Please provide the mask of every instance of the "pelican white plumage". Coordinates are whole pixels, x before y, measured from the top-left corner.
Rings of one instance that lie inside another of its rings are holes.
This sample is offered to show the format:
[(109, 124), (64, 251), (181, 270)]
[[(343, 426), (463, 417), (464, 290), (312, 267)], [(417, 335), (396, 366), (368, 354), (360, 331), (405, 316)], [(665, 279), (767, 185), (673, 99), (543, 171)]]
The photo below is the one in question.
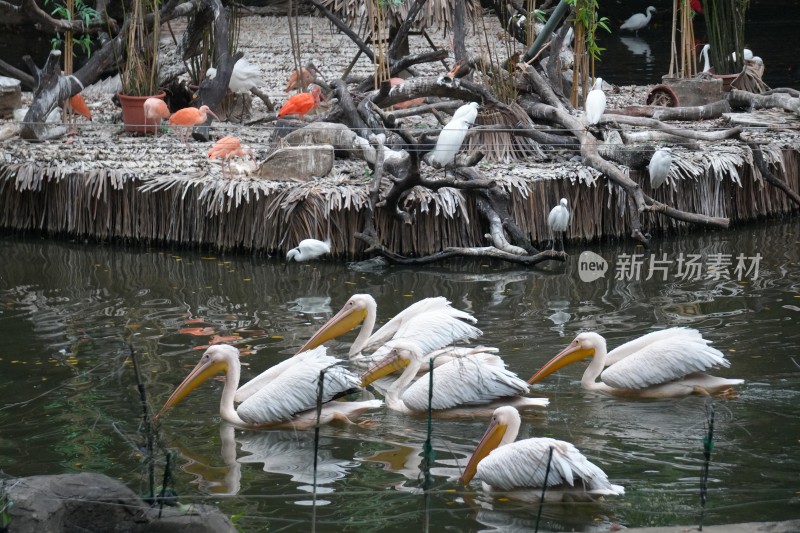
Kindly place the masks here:
[(294, 260), (297, 262), (309, 261), (330, 253), (330, 240), (321, 241), (314, 239), (304, 239), (299, 243), (297, 247), (291, 249), (287, 254), (287, 262)]
[[(398, 314), (373, 334), (373, 330), (377, 319), (377, 305), (374, 298), (367, 294), (355, 294), (346, 302), (342, 308), (307, 341), (300, 351), (307, 350), (344, 334), (361, 324), (360, 330), (349, 351), (350, 360), (359, 360), (362, 351), (375, 352), (377, 358), (381, 357), (393, 347), (391, 340), (412, 337), (418, 338), (424, 343), (421, 351), (425, 354), (445, 347), (459, 340), (478, 337), (482, 334), (481, 330), (463, 321), (475, 323), (476, 319), (472, 315), (452, 307), (447, 299), (443, 297), (426, 298), (414, 303)], [(363, 361), (369, 363), (374, 359)]]
[(667, 147), (663, 147), (655, 152), (650, 161), (648, 167), (650, 178), (650, 182), (653, 189), (657, 189), (667, 181), (672, 160), (671, 148)]
[(700, 55), (704, 61), (704, 65), (703, 72), (707, 72), (711, 71), (711, 66), (710, 62), (709, 57), (710, 44), (705, 44), (702, 49)]
[(506, 368), (500, 356), (487, 353), (476, 353), (452, 359), (439, 366), (435, 366), (433, 376), (434, 386), (432, 396), (430, 393), (429, 377), (425, 375), (414, 381), (424, 362), (424, 349), (420, 344), (420, 338), (415, 337), (397, 341), (385, 358), (362, 374), (362, 386), (366, 387), (376, 380), (402, 370), (401, 374), (385, 392), (386, 405), (390, 409), (407, 413), (427, 413), (430, 396), (431, 408), (446, 416), (490, 414), (498, 405), (513, 405), (521, 407), (544, 407), (550, 402), (546, 399), (525, 397), (529, 390), (528, 384)]
[(647, 398), (657, 398), (686, 396), (694, 393), (711, 394), (727, 393), (732, 386), (744, 383), (743, 379), (727, 379), (704, 374), (705, 370), (717, 366), (727, 367), (731, 364), (720, 351), (711, 347), (697, 330), (679, 327), (653, 332), (628, 342), (607, 353), (606, 342), (602, 336), (593, 332), (582, 332), (565, 348), (531, 377), (528, 382), (533, 384), (567, 365), (589, 356), (594, 357), (581, 378), (581, 385), (584, 389), (621, 396)]
[[(561, 501), (566, 494), (587, 496), (614, 495), (624, 494), (624, 487), (610, 483), (606, 474), (597, 466), (591, 462), (571, 443), (550, 438), (532, 438), (516, 441), (521, 423), (519, 412), (512, 406), (501, 406), (494, 411), (490, 425), (472, 455), (459, 481), (466, 485), (477, 475), (486, 491), (523, 491), (537, 489), (530, 499), (538, 499), (546, 480), (548, 488), (544, 499), (550, 501)], [(553, 452), (548, 473), (548, 458), (550, 448)], [(527, 492), (521, 492), (519, 496), (528, 500)]]
[[(561, 198), (560, 203), (553, 208), (550, 212), (547, 219), (547, 224), (552, 234), (560, 234), (564, 232), (568, 229), (570, 219), (570, 215), (568, 207), (568, 200), (565, 198)], [(562, 243), (562, 249), (563, 247), (563, 241)]]
[(644, 14), (640, 13), (637, 13), (628, 18), (620, 27), (621, 30), (627, 30), (634, 31), (638, 36), (638, 31), (648, 25), (651, 19), (652, 15), (656, 10), (653, 6), (649, 6)]
[[(241, 372), (238, 349), (231, 345), (217, 344), (207, 349), (196, 366), (171, 395), (156, 417), (162, 416), (202, 383), (217, 374), (224, 372), (226, 377), (220, 402), (220, 415), (223, 420), (239, 427), (250, 428), (273, 428), (280, 427), (307, 428), (315, 425), (319, 375), (321, 370), (328, 369), (324, 376), (323, 405), (319, 423), (328, 423), (335, 420), (350, 422), (349, 417), (380, 406), (382, 402), (373, 400), (354, 402), (330, 402), (336, 397), (359, 388), (360, 382), (358, 377), (343, 367), (335, 365), (341, 361), (328, 355), (324, 347), (309, 351), (284, 361), (270, 368), (237, 390)], [(241, 402), (238, 407), (234, 408), (234, 402)]]
[(430, 161), (436, 163), (443, 168), (453, 163), (456, 155), (460, 149), (469, 127), (474, 123), (478, 113), (479, 105), (475, 102), (471, 102), (458, 108), (451, 119), (442, 129), (437, 140), (436, 146), (431, 153), (430, 157)]
[(602, 89), (603, 79), (598, 77), (595, 82), (593, 88), (587, 96), (584, 107), (586, 119), (588, 125), (594, 125), (599, 122), (604, 112), (606, 104), (606, 97)]

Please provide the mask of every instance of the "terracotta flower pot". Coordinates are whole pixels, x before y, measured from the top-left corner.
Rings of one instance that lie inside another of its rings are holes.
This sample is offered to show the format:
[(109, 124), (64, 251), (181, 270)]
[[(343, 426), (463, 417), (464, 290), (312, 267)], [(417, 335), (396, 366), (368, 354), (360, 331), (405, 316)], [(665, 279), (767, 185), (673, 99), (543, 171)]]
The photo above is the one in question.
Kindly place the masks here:
[[(145, 134), (153, 134), (157, 133), (160, 123), (160, 119), (152, 120), (145, 118), (143, 106), (145, 101), (152, 96), (130, 96), (118, 92), (118, 96), (122, 109), (122, 117), (125, 131), (134, 133)], [(162, 99), (166, 97), (166, 92), (162, 92), (151, 97)]]

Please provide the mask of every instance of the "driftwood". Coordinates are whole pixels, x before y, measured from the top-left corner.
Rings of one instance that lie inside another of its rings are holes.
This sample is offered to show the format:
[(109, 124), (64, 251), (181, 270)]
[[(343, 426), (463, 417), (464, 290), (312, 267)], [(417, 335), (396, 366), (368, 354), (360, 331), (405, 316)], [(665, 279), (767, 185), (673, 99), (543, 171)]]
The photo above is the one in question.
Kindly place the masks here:
[(43, 68), (39, 69), (28, 55), (24, 59), (33, 73), (36, 87), (32, 103), (23, 121), (20, 131), (20, 136), (24, 139), (44, 140), (51, 135), (51, 131), (46, 123), (46, 118), (57, 105), (83, 89), (82, 84), (75, 76), (61, 76), (60, 56), (62, 52), (52, 49)]
[(728, 94), (728, 100), (732, 107), (751, 109), (772, 108), (779, 108), (789, 112), (800, 113), (800, 97), (774, 92), (770, 94), (756, 94), (735, 89), (732, 89)]
[(724, 99), (719, 101), (710, 103), (703, 106), (672, 107), (650, 106), (631, 106), (620, 109), (606, 110), (605, 115), (640, 117), (649, 117), (658, 120), (665, 121), (669, 120), (688, 121), (706, 120), (719, 117), (726, 113), (730, 112), (731, 108), (730, 103)]

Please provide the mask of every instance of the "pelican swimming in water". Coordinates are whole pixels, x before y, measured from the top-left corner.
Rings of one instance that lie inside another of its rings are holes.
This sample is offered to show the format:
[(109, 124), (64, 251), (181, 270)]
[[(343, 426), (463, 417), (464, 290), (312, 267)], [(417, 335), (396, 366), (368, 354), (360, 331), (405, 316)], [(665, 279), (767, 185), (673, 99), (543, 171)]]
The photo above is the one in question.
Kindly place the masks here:
[(476, 353), (454, 358), (439, 366), (435, 366), (433, 376), (433, 394), (429, 396), (430, 384), (429, 376), (425, 375), (414, 381), (423, 363), (423, 357), (416, 339), (408, 339), (393, 348), (383, 360), (366, 371), (362, 376), (362, 386), (366, 386), (380, 378), (401, 370), (401, 374), (385, 392), (386, 405), (390, 409), (407, 413), (426, 413), (430, 396), (431, 409), (437, 410), (446, 415), (480, 415), (482, 411), (490, 412), (499, 405), (535, 406), (542, 407), (550, 403), (547, 399), (525, 397), (529, 390), (528, 384), (506, 368), (500, 357), (489, 353)]
[(729, 367), (730, 363), (719, 350), (712, 348), (697, 330), (680, 327), (653, 332), (628, 342), (607, 353), (605, 339), (597, 333), (589, 332), (581, 333), (562, 351), (540, 369), (528, 382), (533, 384), (567, 365), (589, 356), (594, 357), (581, 378), (581, 384), (584, 389), (622, 396), (648, 398), (681, 397), (695, 393), (708, 394), (727, 393), (732, 386), (744, 383), (743, 379), (725, 379), (702, 373), (713, 366)]
[[(516, 441), (521, 422), (518, 410), (510, 406), (501, 406), (494, 411), (490, 425), (473, 453), (459, 481), (466, 485), (477, 475), (487, 491), (524, 491), (528, 489), (536, 489), (531, 499), (539, 499), (546, 479), (548, 489), (544, 496), (546, 501), (560, 501), (566, 494), (591, 496), (624, 494), (624, 487), (610, 483), (607, 476), (599, 467), (592, 463), (571, 443), (550, 438), (532, 438)], [(548, 458), (550, 448), (553, 452), (548, 473)], [(527, 500), (525, 491), (518, 494)]]
[[(226, 376), (220, 404), (220, 415), (223, 420), (239, 427), (250, 428), (267, 428), (282, 427), (303, 428), (315, 426), (319, 375), (321, 370), (328, 369), (324, 375), (323, 402), (320, 423), (328, 423), (336, 420), (350, 423), (349, 417), (382, 405), (381, 401), (339, 402), (330, 402), (339, 396), (359, 389), (359, 378), (341, 366), (333, 366), (341, 361), (328, 355), (324, 347), (306, 352), (275, 365), (237, 390), (241, 368), (238, 349), (231, 345), (219, 344), (208, 348), (195, 367), (168, 399), (156, 418), (160, 417), (202, 383), (217, 374), (224, 372)], [(234, 402), (241, 402), (238, 407), (234, 408)]]
[(359, 361), (362, 351), (374, 352), (381, 349), (376, 353), (377, 359), (367, 359), (367, 363), (378, 359), (387, 353), (392, 348), (391, 339), (413, 337), (418, 338), (424, 342), (422, 349), (424, 354), (443, 348), (459, 340), (478, 337), (483, 332), (463, 320), (475, 323), (476, 319), (466, 312), (453, 308), (445, 297), (431, 297), (416, 302), (398, 314), (373, 334), (377, 313), (377, 305), (373, 297), (367, 294), (355, 294), (346, 302), (344, 306), (307, 341), (300, 351), (316, 347), (327, 341), (345, 334), (361, 323), (361, 328), (349, 351), (350, 360)]

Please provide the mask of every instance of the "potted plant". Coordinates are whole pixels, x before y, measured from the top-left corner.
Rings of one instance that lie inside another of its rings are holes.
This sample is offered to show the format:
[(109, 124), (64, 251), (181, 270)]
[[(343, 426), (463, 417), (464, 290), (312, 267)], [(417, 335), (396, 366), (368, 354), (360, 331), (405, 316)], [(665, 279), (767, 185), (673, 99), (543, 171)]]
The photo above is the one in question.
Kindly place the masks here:
[(159, 28), (159, 0), (133, 0), (131, 4), (125, 54), (119, 68), (122, 89), (118, 95), (122, 109), (124, 127), (125, 131), (144, 134), (157, 132), (160, 123), (145, 117), (143, 107), (144, 101), (151, 97), (164, 98), (166, 93), (160, 89), (158, 82)]

